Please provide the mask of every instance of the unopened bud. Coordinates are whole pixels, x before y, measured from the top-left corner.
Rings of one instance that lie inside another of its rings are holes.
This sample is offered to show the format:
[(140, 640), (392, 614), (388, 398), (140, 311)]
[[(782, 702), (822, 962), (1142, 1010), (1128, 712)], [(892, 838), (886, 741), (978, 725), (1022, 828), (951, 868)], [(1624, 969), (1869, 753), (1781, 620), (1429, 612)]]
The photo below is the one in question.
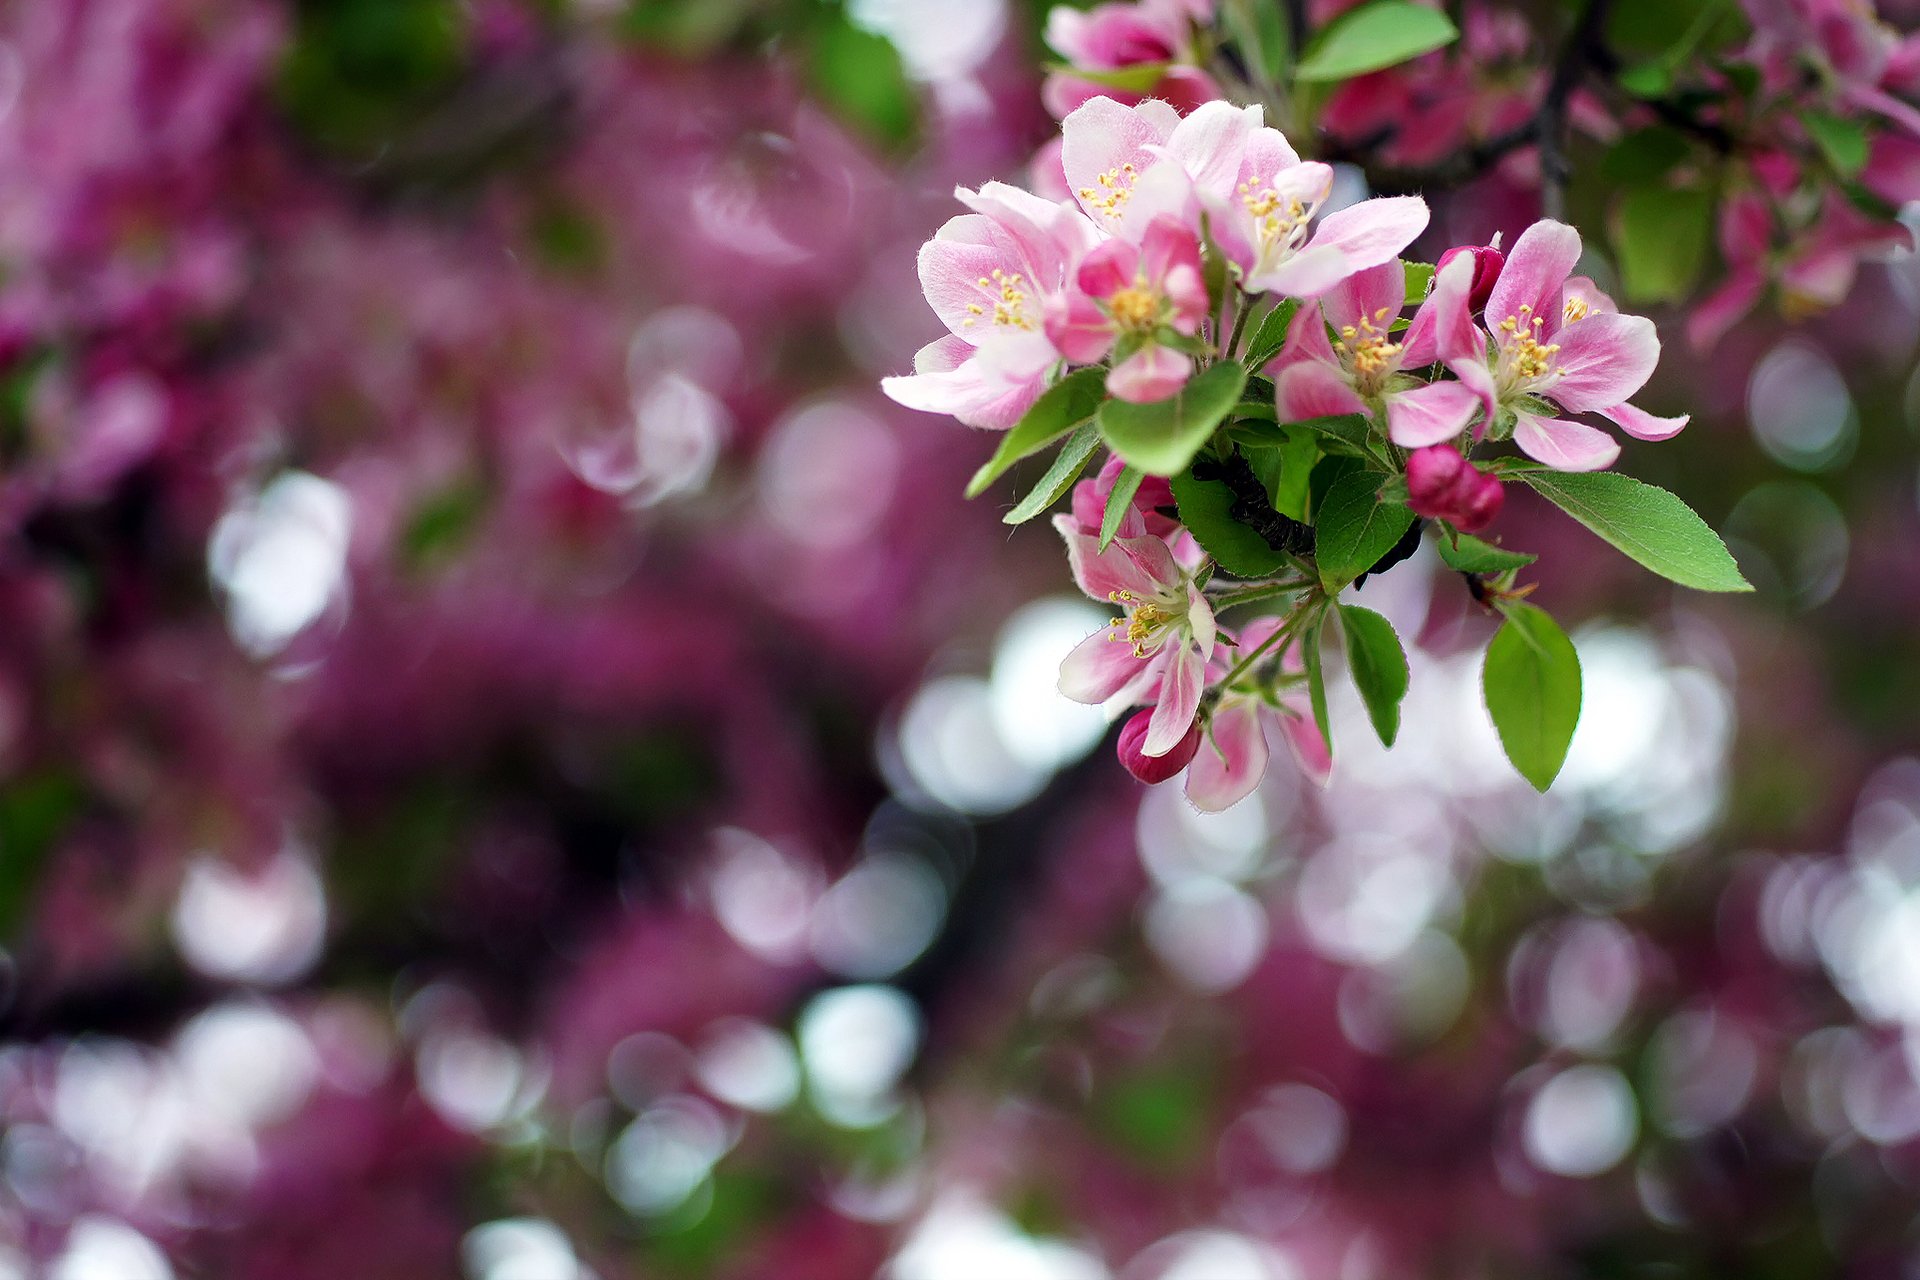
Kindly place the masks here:
[(1153, 711), (1149, 709), (1138, 712), (1122, 727), (1117, 744), (1117, 754), (1124, 767), (1142, 782), (1154, 785), (1176, 776), (1197, 755), (1202, 739), (1202, 730), (1197, 719), (1184, 737), (1163, 755), (1153, 756), (1144, 753), (1142, 746), (1148, 733)]
[(1483, 310), (1504, 266), (1504, 253), (1492, 246), (1462, 246), (1450, 249), (1442, 255), (1436, 267), (1436, 272), (1445, 268), (1449, 262), (1461, 255), (1471, 255), (1473, 262), (1473, 275), (1469, 297), (1470, 311), (1477, 313)]
[(1407, 457), (1408, 504), (1417, 515), (1447, 521), (1462, 532), (1475, 533), (1489, 526), (1504, 504), (1504, 490), (1498, 480), (1479, 471), (1453, 447), (1442, 444), (1416, 450)]

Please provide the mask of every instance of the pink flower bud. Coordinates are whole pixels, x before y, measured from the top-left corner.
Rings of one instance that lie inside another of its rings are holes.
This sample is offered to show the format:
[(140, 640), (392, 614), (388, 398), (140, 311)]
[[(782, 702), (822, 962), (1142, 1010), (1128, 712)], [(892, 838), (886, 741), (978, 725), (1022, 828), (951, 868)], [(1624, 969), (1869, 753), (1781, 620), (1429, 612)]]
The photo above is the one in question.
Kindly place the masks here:
[(1419, 516), (1447, 521), (1463, 532), (1474, 533), (1486, 528), (1497, 516), (1504, 502), (1504, 491), (1497, 478), (1483, 474), (1449, 445), (1433, 445), (1412, 452), (1406, 461), (1410, 508)]
[(1443, 254), (1436, 266), (1436, 273), (1459, 255), (1471, 255), (1474, 265), (1469, 301), (1470, 310), (1477, 313), (1483, 310), (1505, 264), (1504, 254), (1498, 249), (1491, 246), (1461, 246), (1450, 249)]
[(1202, 739), (1202, 730), (1197, 719), (1187, 733), (1171, 750), (1160, 756), (1147, 756), (1141, 749), (1153, 712), (1149, 709), (1137, 713), (1122, 727), (1117, 744), (1117, 755), (1124, 767), (1142, 782), (1154, 785), (1176, 776), (1197, 755)]

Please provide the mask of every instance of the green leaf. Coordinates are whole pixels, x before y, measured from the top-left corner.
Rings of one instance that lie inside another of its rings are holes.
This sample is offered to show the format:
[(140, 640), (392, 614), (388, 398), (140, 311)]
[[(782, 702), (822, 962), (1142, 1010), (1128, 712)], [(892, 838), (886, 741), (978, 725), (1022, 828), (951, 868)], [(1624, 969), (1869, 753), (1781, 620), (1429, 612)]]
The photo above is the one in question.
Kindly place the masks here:
[(1280, 441), (1244, 451), (1265, 486), (1274, 510), (1302, 523), (1308, 520), (1311, 474), (1320, 457), (1320, 439), (1314, 432), (1295, 424), (1280, 429), (1283, 435)]
[(807, 76), (812, 93), (842, 119), (881, 145), (898, 148), (910, 141), (916, 131), (919, 100), (896, 47), (887, 37), (859, 27), (838, 14), (821, 21), (807, 51)]
[(1304, 427), (1321, 436), (1323, 449), (1330, 445), (1337, 451), (1345, 452), (1358, 457), (1368, 457), (1372, 434), (1371, 424), (1365, 415), (1356, 413), (1315, 418), (1288, 425)]
[(1222, 569), (1240, 578), (1262, 578), (1278, 573), (1288, 565), (1287, 557), (1273, 548), (1252, 528), (1233, 518), (1230, 513), (1236, 498), (1223, 480), (1197, 480), (1189, 469), (1173, 479), (1172, 486), (1182, 523)]
[(1444, 563), (1458, 572), (1473, 574), (1497, 573), (1520, 568), (1535, 562), (1537, 555), (1503, 549), (1466, 534), (1456, 534), (1452, 538), (1443, 534), (1438, 540), (1438, 551)]
[(1244, 361), (1249, 369), (1258, 370), (1271, 361), (1285, 343), (1287, 333), (1300, 306), (1299, 299), (1285, 298), (1263, 316), (1247, 346)]
[(1627, 134), (1608, 151), (1600, 162), (1600, 177), (1611, 187), (1625, 188), (1652, 185), (1660, 180), (1691, 153), (1692, 147), (1684, 135), (1669, 126), (1653, 125)]
[(1120, 458), (1150, 475), (1171, 476), (1183, 471), (1238, 402), (1246, 381), (1246, 368), (1237, 362), (1221, 361), (1192, 378), (1176, 396), (1145, 405), (1110, 399), (1101, 406), (1096, 419), (1101, 434)]
[(1414, 513), (1404, 505), (1384, 504), (1377, 499), (1382, 476), (1363, 470), (1343, 477), (1333, 484), (1316, 516), (1316, 560), (1322, 583), (1331, 595), (1367, 570), (1400, 540), (1414, 520)]
[(1808, 132), (1837, 172), (1846, 178), (1856, 175), (1866, 166), (1869, 150), (1869, 140), (1864, 126), (1857, 121), (1815, 112), (1803, 115), (1801, 119)]
[(1141, 484), (1144, 475), (1129, 465), (1122, 470), (1109, 494), (1101, 525), (1099, 549), (1104, 552), (1111, 543)]
[(1047, 446), (1093, 417), (1104, 397), (1104, 369), (1088, 368), (1074, 372), (1041, 395), (1018, 423), (1006, 432), (992, 458), (972, 476), (964, 496), (974, 499), (1017, 462)]
[(1402, 647), (1389, 621), (1378, 613), (1356, 606), (1340, 606), (1340, 612), (1350, 672), (1366, 706), (1370, 718), (1383, 745), (1391, 747), (1397, 736), (1400, 720), (1399, 706), (1409, 686), (1409, 670)]
[(1070, 437), (1050, 468), (1035, 486), (1002, 520), (1009, 524), (1020, 524), (1046, 511), (1078, 478), (1099, 443), (1099, 435), (1094, 422), (1084, 424)]
[(1614, 222), (1614, 234), (1623, 280), (1630, 296), (1647, 301), (1680, 301), (1690, 292), (1704, 262), (1711, 232), (1713, 204), (1710, 194), (1699, 190), (1644, 187), (1629, 191), (1620, 203)]
[(1405, 277), (1404, 299), (1407, 306), (1417, 306), (1424, 301), (1427, 296), (1436, 267), (1432, 264), (1402, 260)]
[(1579, 718), (1581, 703), (1581, 669), (1574, 645), (1548, 614), (1522, 601), (1503, 606), (1508, 619), (1489, 645), (1482, 670), (1483, 696), (1510, 762), (1537, 790), (1546, 791), (1563, 764)]
[(1062, 63), (1049, 63), (1047, 70), (1067, 73), (1076, 79), (1085, 80), (1106, 87), (1137, 95), (1148, 95), (1165, 77), (1172, 64), (1165, 61), (1132, 64), (1121, 68), (1101, 69), (1073, 66)]
[(1285, 67), (1290, 51), (1288, 33), (1281, 6), (1268, 0), (1227, 0), (1223, 16), (1232, 35), (1241, 47), (1244, 61), (1268, 83), (1277, 81)]
[(1752, 591), (1720, 537), (1676, 495), (1616, 472), (1567, 473), (1552, 471), (1523, 471), (1519, 478), (1629, 557), (1654, 572), (1684, 586), (1711, 592)]
[(1455, 26), (1442, 12), (1404, 0), (1374, 0), (1337, 18), (1311, 41), (1294, 74), (1298, 81), (1311, 83), (1343, 80), (1394, 65), (1449, 44), (1459, 37)]
[(1307, 678), (1311, 711), (1316, 725), (1326, 743), (1330, 756), (1334, 747), (1330, 728), (1321, 649), (1326, 614), (1324, 610), (1314, 619), (1305, 625), (1300, 640), (1302, 661)]

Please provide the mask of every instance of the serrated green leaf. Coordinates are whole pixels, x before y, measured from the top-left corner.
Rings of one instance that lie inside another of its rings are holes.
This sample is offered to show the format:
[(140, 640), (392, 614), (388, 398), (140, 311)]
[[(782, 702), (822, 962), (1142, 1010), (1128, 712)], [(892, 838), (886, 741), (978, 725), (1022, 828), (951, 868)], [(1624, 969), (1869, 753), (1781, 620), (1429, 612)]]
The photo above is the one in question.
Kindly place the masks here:
[(1144, 475), (1135, 468), (1128, 466), (1122, 470), (1109, 494), (1101, 525), (1099, 549), (1105, 551), (1115, 536), (1141, 484)]
[(1316, 562), (1323, 585), (1331, 595), (1364, 573), (1400, 540), (1415, 519), (1413, 512), (1403, 505), (1381, 503), (1378, 496), (1382, 476), (1361, 470), (1334, 482), (1316, 515)]
[(1051, 444), (1093, 417), (1104, 397), (1104, 369), (1090, 368), (1076, 371), (1042, 394), (1022, 418), (1004, 434), (992, 458), (976, 472), (967, 485), (965, 496), (970, 499), (978, 496), (1016, 463)]
[(1240, 578), (1259, 578), (1274, 575), (1288, 565), (1287, 556), (1269, 546), (1254, 529), (1233, 518), (1231, 511), (1236, 498), (1226, 483), (1219, 480), (1198, 480), (1189, 469), (1173, 479), (1172, 486), (1182, 523), (1223, 570)]
[(1403, 260), (1403, 267), (1405, 275), (1404, 299), (1407, 306), (1417, 306), (1424, 301), (1428, 293), (1436, 268), (1433, 264)]
[(1546, 791), (1562, 767), (1579, 719), (1581, 704), (1581, 671), (1576, 648), (1550, 616), (1538, 608), (1520, 601), (1503, 606), (1508, 619), (1490, 643), (1483, 665), (1482, 684), (1484, 699), (1510, 762), (1537, 790)]
[(1806, 129), (1834, 169), (1844, 177), (1856, 176), (1867, 163), (1870, 146), (1866, 128), (1858, 121), (1818, 112), (1804, 114), (1801, 118)]
[(1193, 377), (1175, 397), (1145, 405), (1109, 399), (1101, 407), (1095, 419), (1102, 437), (1124, 461), (1150, 475), (1173, 477), (1183, 470), (1238, 403), (1246, 381), (1246, 367), (1234, 361), (1221, 361)]
[(1661, 576), (1697, 590), (1716, 592), (1752, 591), (1720, 537), (1676, 495), (1616, 472), (1570, 473), (1544, 470), (1519, 472), (1519, 478), (1632, 559)]
[(1459, 37), (1457, 28), (1442, 12), (1404, 0), (1374, 0), (1335, 19), (1310, 42), (1294, 73), (1298, 81), (1311, 83), (1343, 80), (1389, 67), (1449, 44)]
[(1299, 299), (1285, 298), (1263, 316), (1246, 348), (1245, 361), (1248, 368), (1257, 371), (1271, 361), (1285, 343), (1287, 333), (1300, 306)]
[(1450, 537), (1443, 533), (1437, 543), (1439, 554), (1448, 567), (1462, 573), (1479, 574), (1499, 573), (1523, 567), (1536, 561), (1536, 555), (1503, 549), (1466, 534), (1457, 534)]
[(1356, 413), (1315, 418), (1287, 425), (1305, 428), (1323, 437), (1323, 448), (1345, 452), (1357, 457), (1368, 457), (1372, 433), (1371, 424), (1365, 415)]
[(1397, 736), (1400, 720), (1400, 705), (1409, 687), (1409, 671), (1403, 648), (1389, 621), (1381, 614), (1356, 606), (1340, 606), (1340, 614), (1350, 672), (1382, 744), (1391, 748)]
[(1630, 296), (1647, 301), (1680, 301), (1689, 293), (1704, 263), (1711, 233), (1713, 203), (1709, 193), (1697, 190), (1645, 187), (1629, 191), (1619, 204), (1613, 227), (1623, 281)]
[(1034, 487), (1002, 520), (1008, 524), (1021, 524), (1046, 511), (1077, 480), (1100, 441), (1096, 424), (1088, 421), (1071, 435), (1047, 472)]

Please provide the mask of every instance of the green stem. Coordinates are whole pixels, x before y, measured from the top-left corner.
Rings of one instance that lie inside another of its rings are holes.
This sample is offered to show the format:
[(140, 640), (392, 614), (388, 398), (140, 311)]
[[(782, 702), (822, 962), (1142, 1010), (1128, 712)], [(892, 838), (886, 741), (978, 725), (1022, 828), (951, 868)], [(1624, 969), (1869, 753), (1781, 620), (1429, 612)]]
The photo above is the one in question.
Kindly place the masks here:
[(1219, 684), (1228, 688), (1243, 673), (1262, 659), (1278, 643), (1282, 652), (1295, 633), (1307, 618), (1317, 613), (1318, 608), (1310, 603), (1298, 609), (1279, 630), (1242, 658), (1223, 676)]

